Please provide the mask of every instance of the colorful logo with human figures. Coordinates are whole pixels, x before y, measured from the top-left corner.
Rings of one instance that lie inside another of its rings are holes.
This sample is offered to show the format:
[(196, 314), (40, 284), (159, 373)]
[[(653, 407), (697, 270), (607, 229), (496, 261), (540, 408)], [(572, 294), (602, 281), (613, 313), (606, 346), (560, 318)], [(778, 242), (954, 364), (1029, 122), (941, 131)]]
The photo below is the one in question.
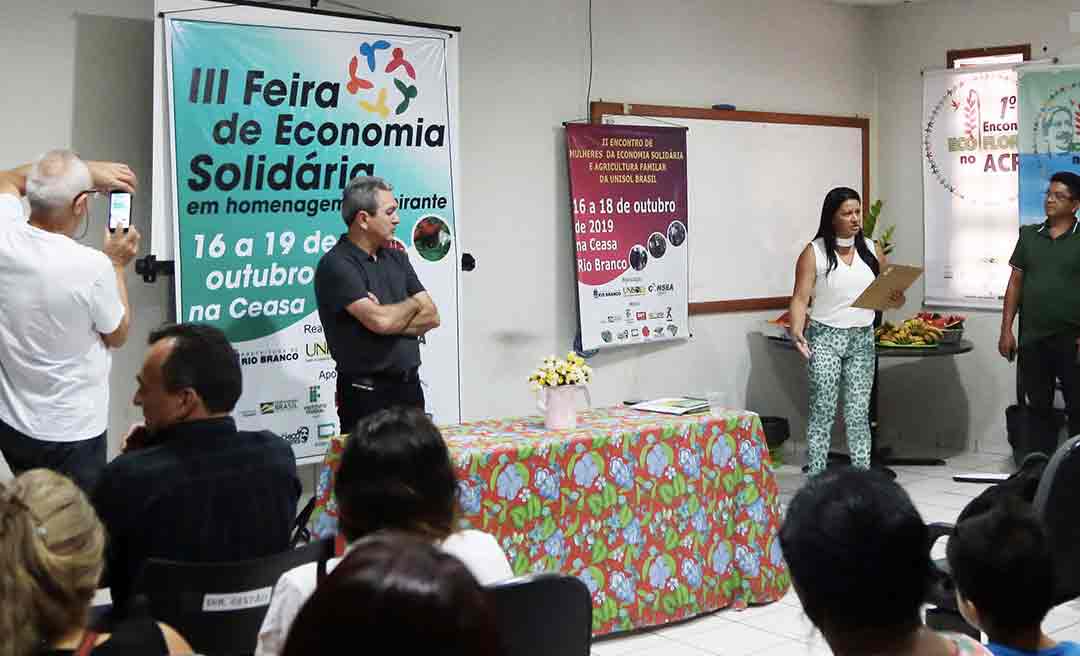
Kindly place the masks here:
[(415, 67), (410, 61), (405, 49), (388, 41), (380, 39), (361, 43), (358, 48), (358, 54), (352, 56), (348, 63), (348, 73), (346, 87), (348, 93), (357, 97), (357, 103), (360, 108), (385, 120), (392, 114), (398, 116), (405, 114), (419, 94)]

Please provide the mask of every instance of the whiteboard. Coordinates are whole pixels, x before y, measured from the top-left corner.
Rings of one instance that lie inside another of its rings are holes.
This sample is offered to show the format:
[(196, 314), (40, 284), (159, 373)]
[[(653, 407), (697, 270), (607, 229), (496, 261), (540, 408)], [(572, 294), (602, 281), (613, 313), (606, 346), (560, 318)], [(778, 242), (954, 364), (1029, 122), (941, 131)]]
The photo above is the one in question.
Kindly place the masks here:
[(687, 154), (690, 248), (690, 303), (791, 296), (796, 258), (816, 233), (825, 194), (834, 187), (847, 186), (863, 193), (863, 139), (861, 127), (679, 118), (603, 114), (603, 123), (641, 125), (673, 124), (688, 127)]

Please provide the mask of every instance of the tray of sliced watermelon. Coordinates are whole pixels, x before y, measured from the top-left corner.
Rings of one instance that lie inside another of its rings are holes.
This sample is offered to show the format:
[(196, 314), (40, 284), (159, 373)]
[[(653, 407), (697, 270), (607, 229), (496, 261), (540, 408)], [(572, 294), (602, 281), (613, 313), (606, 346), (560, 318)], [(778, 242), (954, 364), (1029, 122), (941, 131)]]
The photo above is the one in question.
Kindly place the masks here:
[(916, 315), (916, 319), (922, 319), (932, 326), (942, 330), (942, 336), (939, 340), (939, 343), (955, 343), (962, 339), (964, 332), (964, 324), (966, 317), (959, 315), (947, 315), (936, 313), (923, 312)]

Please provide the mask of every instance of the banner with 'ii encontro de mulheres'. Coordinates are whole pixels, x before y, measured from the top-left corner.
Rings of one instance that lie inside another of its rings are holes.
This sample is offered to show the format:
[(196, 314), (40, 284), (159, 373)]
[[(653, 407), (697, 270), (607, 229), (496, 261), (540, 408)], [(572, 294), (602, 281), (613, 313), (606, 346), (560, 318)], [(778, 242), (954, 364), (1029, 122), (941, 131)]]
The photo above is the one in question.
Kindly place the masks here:
[(174, 179), (177, 315), (180, 320), (211, 323), (223, 329), (241, 354), (245, 389), (234, 414), (242, 429), (271, 429), (291, 441), (298, 457), (322, 454), (329, 438), (339, 432), (335, 403), (335, 365), (328, 351), (317, 312), (313, 281), (317, 263), (347, 229), (341, 215), (341, 191), (355, 175), (375, 175), (390, 181), (401, 210), (393, 246), (405, 250), (440, 311), (443, 326), (428, 334), (421, 348), (429, 411), (441, 422), (459, 421), (455, 202), (452, 181), (456, 68), (456, 48), (449, 48), (447, 33), (345, 19), (333, 29), (191, 20), (181, 13), (165, 22)]
[(579, 321), (582, 348), (589, 350), (688, 337), (688, 259), (689, 245), (687, 191), (686, 134), (685, 128), (570, 124), (566, 128), (575, 241)]

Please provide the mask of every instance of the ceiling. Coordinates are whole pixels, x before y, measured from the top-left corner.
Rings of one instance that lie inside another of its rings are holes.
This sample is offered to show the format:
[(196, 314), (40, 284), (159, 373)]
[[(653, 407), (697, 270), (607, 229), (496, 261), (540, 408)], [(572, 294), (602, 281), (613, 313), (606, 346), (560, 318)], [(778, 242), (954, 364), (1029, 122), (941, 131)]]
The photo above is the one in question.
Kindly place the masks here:
[(867, 7), (876, 6), (887, 6), (907, 4), (914, 2), (925, 2), (928, 0), (828, 0), (830, 3), (854, 6), (863, 6)]

